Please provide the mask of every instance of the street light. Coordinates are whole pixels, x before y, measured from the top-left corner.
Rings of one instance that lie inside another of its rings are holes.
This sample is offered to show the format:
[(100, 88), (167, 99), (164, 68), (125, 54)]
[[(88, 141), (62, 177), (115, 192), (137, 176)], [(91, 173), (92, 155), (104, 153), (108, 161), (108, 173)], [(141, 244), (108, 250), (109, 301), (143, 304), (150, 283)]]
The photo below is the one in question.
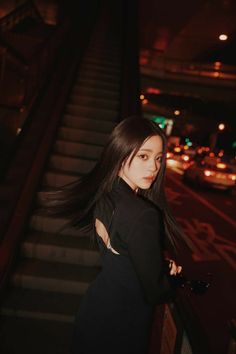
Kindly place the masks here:
[(212, 151), (216, 148), (217, 144), (217, 140), (218, 140), (220, 134), (224, 131), (226, 127), (224, 123), (223, 124), (222, 122), (218, 124), (217, 129), (214, 130), (210, 136), (210, 148)]
[(225, 124), (224, 123), (220, 123), (218, 126), (218, 130), (223, 131), (225, 128)]
[(219, 36), (219, 40), (224, 41), (226, 41), (228, 38), (227, 34), (220, 34)]
[(181, 112), (179, 112), (181, 111), (176, 109), (174, 112), (174, 113), (176, 116), (180, 115)]

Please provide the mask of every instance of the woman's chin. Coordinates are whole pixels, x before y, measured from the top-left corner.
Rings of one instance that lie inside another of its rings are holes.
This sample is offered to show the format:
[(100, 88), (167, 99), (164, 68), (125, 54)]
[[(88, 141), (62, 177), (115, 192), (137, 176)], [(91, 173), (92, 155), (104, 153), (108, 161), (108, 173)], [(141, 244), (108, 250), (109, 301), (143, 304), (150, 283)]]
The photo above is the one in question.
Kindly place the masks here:
[(137, 186), (141, 189), (145, 190), (150, 188), (152, 184), (152, 182), (146, 181), (143, 182), (139, 184), (141, 185)]

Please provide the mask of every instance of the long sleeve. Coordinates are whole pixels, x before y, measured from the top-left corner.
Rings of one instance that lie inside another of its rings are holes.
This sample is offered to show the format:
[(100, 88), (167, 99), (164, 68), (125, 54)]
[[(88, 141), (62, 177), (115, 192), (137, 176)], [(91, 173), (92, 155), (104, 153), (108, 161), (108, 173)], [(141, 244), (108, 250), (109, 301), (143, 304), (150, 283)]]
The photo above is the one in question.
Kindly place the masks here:
[(161, 244), (161, 238), (163, 230), (163, 226), (161, 214), (155, 208), (147, 208), (138, 215), (134, 225), (130, 230), (127, 240), (128, 244), (128, 251), (144, 291), (147, 303), (154, 304), (152, 305), (164, 302), (171, 296), (171, 289), (167, 277), (164, 273), (164, 262)]

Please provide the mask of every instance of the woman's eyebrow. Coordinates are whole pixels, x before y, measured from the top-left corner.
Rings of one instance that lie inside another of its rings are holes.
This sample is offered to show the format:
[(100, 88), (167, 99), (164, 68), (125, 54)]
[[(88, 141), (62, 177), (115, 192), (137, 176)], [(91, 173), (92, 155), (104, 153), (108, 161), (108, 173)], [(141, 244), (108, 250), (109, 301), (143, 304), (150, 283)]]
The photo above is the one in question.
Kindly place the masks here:
[[(152, 149), (142, 148), (138, 151), (154, 152), (153, 151)], [(162, 154), (163, 154), (163, 151), (161, 151), (157, 153), (157, 155)]]

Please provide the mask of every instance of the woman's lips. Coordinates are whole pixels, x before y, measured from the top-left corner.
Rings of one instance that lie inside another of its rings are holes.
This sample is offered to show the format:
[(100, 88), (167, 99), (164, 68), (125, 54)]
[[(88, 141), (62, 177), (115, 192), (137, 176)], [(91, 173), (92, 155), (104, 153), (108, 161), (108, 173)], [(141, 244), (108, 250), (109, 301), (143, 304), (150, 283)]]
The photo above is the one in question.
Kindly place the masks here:
[(154, 179), (154, 177), (152, 176), (148, 176), (143, 178), (146, 180), (152, 182)]

